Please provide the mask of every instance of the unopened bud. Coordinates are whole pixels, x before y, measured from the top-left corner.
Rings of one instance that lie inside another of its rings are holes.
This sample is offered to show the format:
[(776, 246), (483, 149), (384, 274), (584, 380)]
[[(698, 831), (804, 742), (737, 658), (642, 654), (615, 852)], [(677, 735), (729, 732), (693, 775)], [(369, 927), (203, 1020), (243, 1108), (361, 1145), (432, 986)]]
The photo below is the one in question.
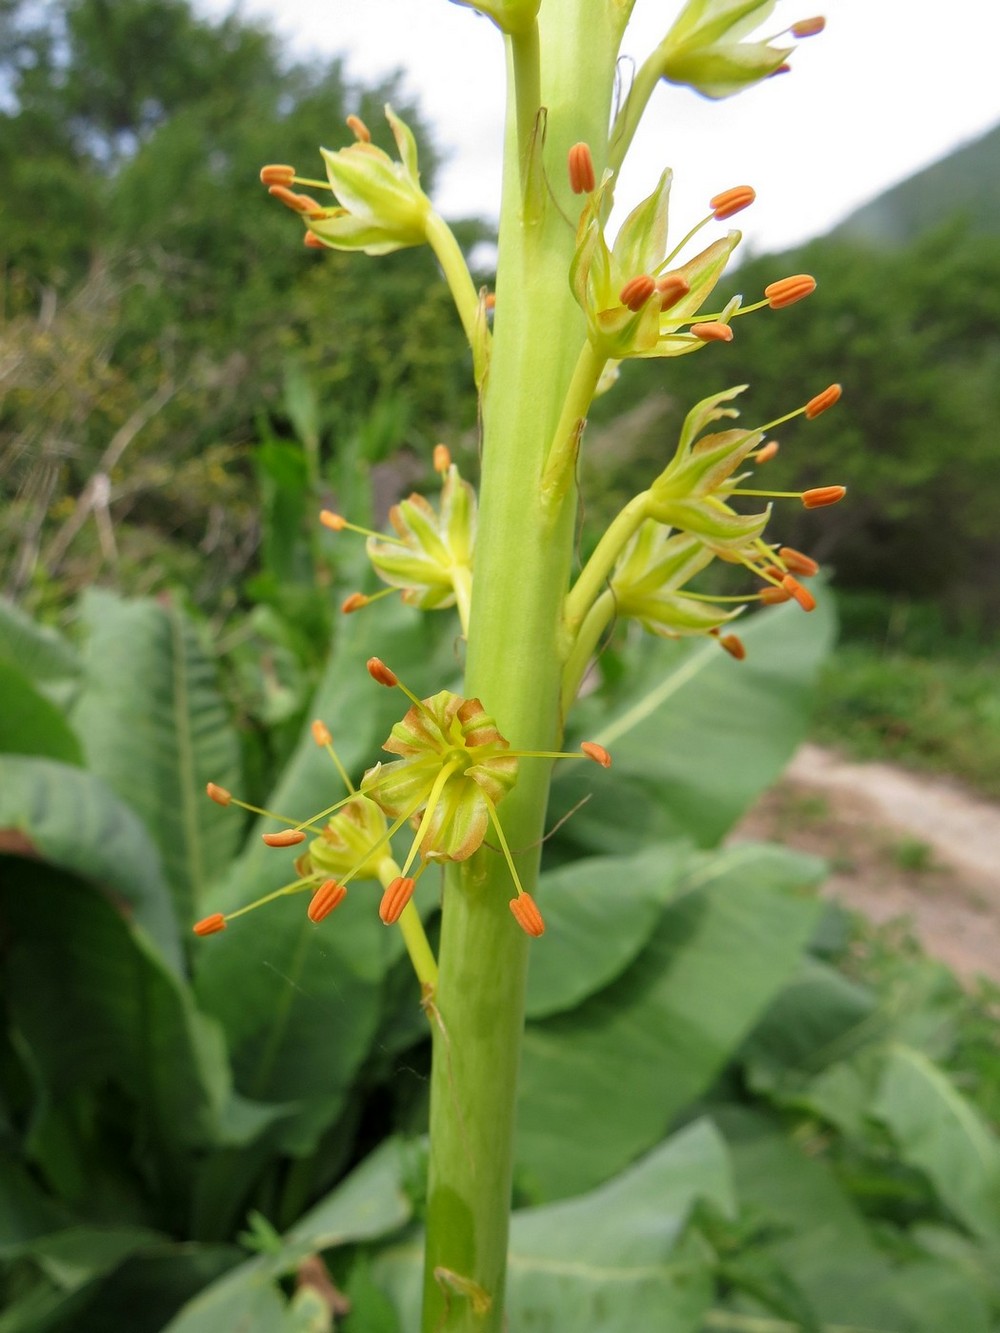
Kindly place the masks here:
[(350, 614), (367, 606), (371, 599), (366, 595), (360, 592), (354, 592), (346, 597), (341, 604), (340, 610), (344, 614)]
[(798, 603), (807, 612), (814, 610), (816, 606), (816, 601), (812, 594), (791, 574), (787, 574), (782, 580), (782, 586)]
[(320, 514), (320, 522), (329, 529), (336, 532), (342, 531), (346, 525), (346, 520), (340, 515), (332, 511), (324, 509)]
[(574, 145), (569, 149), (567, 162), (571, 188), (575, 194), (592, 193), (596, 184), (594, 167), (590, 148), (584, 141)]
[(764, 295), (770, 307), (775, 310), (784, 308), (810, 295), (816, 289), (816, 281), (811, 275), (801, 274), (784, 278), (768, 285), (764, 290)]
[(206, 785), (206, 792), (210, 799), (221, 806), (226, 806), (231, 803), (232, 798), (231, 794), (227, 789), (209, 781)]
[(268, 846), (282, 848), (296, 845), (306, 840), (306, 833), (299, 829), (288, 829), (273, 833), (262, 834), (262, 841)]
[(310, 921), (318, 924), (342, 903), (347, 894), (347, 887), (331, 879), (324, 882), (313, 896), (307, 909), (307, 916)]
[(580, 748), (584, 755), (595, 762), (606, 768), (610, 768), (612, 761), (610, 754), (604, 747), (594, 742), (585, 741), (581, 743)]
[(727, 634), (719, 638), (720, 646), (736, 660), (741, 661), (745, 659), (746, 655), (746, 649), (742, 640), (736, 634)]
[(318, 746), (323, 747), (332, 744), (332, 736), (326, 724), (321, 720), (317, 719), (312, 722), (311, 727), (311, 732), (313, 739)]
[(847, 494), (844, 486), (833, 485), (825, 487), (815, 488), (802, 492), (802, 503), (806, 509), (810, 509), (828, 506), (839, 502)]
[(347, 116), (346, 121), (347, 126), (355, 136), (357, 141), (366, 143), (371, 142), (371, 134), (365, 122), (358, 115), (352, 114)]
[(719, 321), (711, 321), (692, 325), (689, 332), (703, 342), (712, 342), (716, 341), (725, 342), (732, 341), (734, 335), (731, 327)]
[(789, 31), (792, 36), (798, 39), (808, 38), (824, 31), (826, 24), (825, 17), (817, 16), (812, 18), (799, 21), (792, 25)]
[(398, 678), (378, 657), (372, 657), (366, 663), (367, 669), (371, 677), (378, 683), (388, 687), (395, 687), (398, 683)]
[(415, 879), (407, 877), (396, 877), (385, 889), (379, 908), (379, 915), (384, 924), (388, 925), (396, 923), (412, 896), (415, 886)]
[(445, 444), (441, 443), (434, 446), (433, 457), (433, 464), (434, 470), (440, 474), (444, 474), (448, 472), (452, 461), (450, 451)]
[(193, 932), (199, 936), (206, 936), (223, 931), (226, 927), (226, 921), (223, 913), (216, 913), (206, 917), (193, 925)]
[(656, 289), (656, 284), (654, 279), (648, 275), (639, 275), (629, 280), (621, 290), (619, 297), (622, 304), (634, 312), (641, 310)]
[(743, 185), (731, 188), (716, 195), (708, 202), (716, 220), (725, 220), (749, 206), (755, 201), (756, 193), (752, 187)]
[(536, 938), (541, 936), (545, 929), (545, 924), (537, 905), (528, 892), (523, 892), (509, 902), (510, 909), (521, 928), (529, 935)]
[(810, 577), (816, 575), (819, 571), (820, 566), (815, 560), (794, 548), (782, 546), (779, 551), (779, 555), (789, 570), (804, 577)]
[(838, 402), (842, 395), (842, 388), (840, 384), (832, 384), (806, 404), (804, 414), (807, 419), (813, 419)]
[(262, 168), (260, 172), (260, 180), (265, 186), (277, 185), (288, 187), (293, 183), (295, 176), (295, 170), (293, 166), (281, 164), (271, 164)]

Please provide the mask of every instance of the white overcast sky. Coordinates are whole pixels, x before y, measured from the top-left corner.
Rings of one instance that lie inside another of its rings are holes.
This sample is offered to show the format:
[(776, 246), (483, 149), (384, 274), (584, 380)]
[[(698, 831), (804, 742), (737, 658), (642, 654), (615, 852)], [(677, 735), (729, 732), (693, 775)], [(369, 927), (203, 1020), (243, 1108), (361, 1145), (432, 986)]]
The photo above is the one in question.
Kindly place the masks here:
[[(747, 243), (754, 251), (777, 250), (824, 231), (860, 204), (1000, 122), (1000, 0), (827, 0), (780, 0), (776, 14), (760, 29), (763, 36), (818, 12), (828, 17), (826, 33), (798, 44), (791, 73), (723, 102), (712, 103), (685, 89), (660, 85), (623, 175), (618, 201), (633, 203), (651, 190), (664, 165), (675, 169), (672, 212), (676, 228), (703, 215), (708, 197), (734, 184), (752, 184), (759, 202), (739, 218)], [(504, 66), (501, 36), (487, 20), (446, 0), (241, 0), (195, 0), (202, 13), (216, 17), (237, 8), (247, 18), (265, 18), (286, 41), (293, 55), (344, 55), (349, 76), (364, 83), (401, 68), (447, 156), (435, 202), (446, 216), (497, 216)], [(622, 51), (641, 61), (679, 12), (682, 0), (639, 0)]]

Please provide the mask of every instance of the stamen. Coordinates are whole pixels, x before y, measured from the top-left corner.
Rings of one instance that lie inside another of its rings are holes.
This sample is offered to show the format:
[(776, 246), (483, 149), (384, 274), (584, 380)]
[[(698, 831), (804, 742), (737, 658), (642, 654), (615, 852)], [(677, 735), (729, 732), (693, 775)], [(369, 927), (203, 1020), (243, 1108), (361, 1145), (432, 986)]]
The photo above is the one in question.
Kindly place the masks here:
[(443, 475), (449, 471), (452, 461), (450, 451), (445, 444), (440, 443), (435, 445), (433, 453), (433, 466), (435, 471)]
[(307, 834), (301, 829), (288, 829), (273, 833), (266, 833), (261, 835), (264, 842), (267, 846), (282, 848), (296, 845), (306, 840)]
[(801, 497), (803, 505), (807, 509), (823, 507), (837, 503), (846, 496), (846, 487), (834, 485), (825, 487), (815, 488), (803, 492)]
[(307, 909), (307, 916), (310, 921), (318, 924), (342, 903), (347, 894), (346, 886), (331, 879), (324, 882), (313, 896)]
[(787, 307), (810, 295), (816, 288), (816, 281), (811, 275), (798, 274), (773, 282), (764, 288), (764, 295), (770, 308), (776, 310)]
[(677, 303), (681, 298), (690, 292), (690, 284), (686, 279), (677, 274), (668, 274), (657, 282), (657, 289), (660, 293), (661, 309), (665, 311)]
[(537, 938), (545, 932), (545, 924), (537, 905), (531, 895), (522, 891), (517, 897), (509, 902), (510, 909), (521, 928), (530, 936)]
[(484, 300), (485, 307), (487, 311), (492, 311), (495, 309), (496, 301), (496, 297), (495, 293), (487, 293)]
[(809, 401), (804, 408), (804, 414), (810, 421), (838, 402), (842, 395), (842, 386), (838, 384), (832, 384)]
[(384, 924), (389, 925), (396, 923), (412, 896), (416, 884), (415, 878), (400, 876), (392, 880), (385, 890), (379, 906), (379, 916)]
[(595, 190), (596, 180), (591, 151), (587, 143), (579, 142), (571, 147), (568, 152), (567, 161), (570, 185), (573, 192), (577, 194), (591, 193)]
[(391, 688), (399, 685), (398, 677), (377, 657), (373, 657), (367, 660), (366, 667), (371, 677), (379, 684)]
[(371, 599), (366, 595), (360, 592), (354, 592), (346, 597), (341, 604), (340, 610), (344, 614), (350, 614), (367, 606)]
[(634, 312), (641, 310), (656, 289), (656, 281), (648, 275), (638, 275), (628, 281), (619, 293), (619, 299), (623, 305)]
[(311, 733), (315, 743), (322, 748), (332, 744), (332, 735), (325, 723), (321, 720), (317, 719), (311, 723)]
[(792, 595), (783, 588), (773, 587), (766, 587), (758, 594), (758, 598), (762, 604), (769, 605), (780, 604), (792, 600)]
[(749, 206), (755, 201), (756, 195), (754, 189), (748, 186), (737, 186), (722, 192), (710, 199), (709, 204), (715, 219), (720, 221), (725, 220)]
[(779, 551), (779, 555), (789, 570), (805, 577), (814, 576), (819, 572), (820, 566), (815, 560), (794, 548), (782, 546)]
[(766, 443), (752, 455), (756, 465), (760, 465), (774, 458), (777, 454), (779, 450), (779, 443), (773, 440)]
[(263, 167), (260, 172), (260, 180), (265, 186), (278, 185), (290, 187), (295, 178), (295, 170), (293, 166), (281, 164), (271, 164)]
[(690, 331), (695, 337), (705, 342), (712, 342), (717, 341), (728, 342), (733, 339), (733, 330), (729, 325), (716, 321), (693, 324)]
[(278, 199), (293, 211), (307, 216), (322, 215), (324, 211), (321, 205), (310, 197), (295, 193), (283, 185), (277, 184), (269, 186), (268, 193)]
[(386, 535), (350, 522), (340, 514), (325, 509), (320, 512), (320, 522), (329, 529), (335, 532), (347, 530), (357, 533), (363, 536), (383, 540)]
[(826, 24), (825, 17), (817, 16), (809, 19), (798, 21), (790, 27), (789, 31), (792, 36), (798, 39), (808, 38), (824, 31)]
[(303, 241), (304, 245), (310, 248), (324, 249), (329, 248), (318, 235), (311, 231), (307, 230), (304, 235)]
[(788, 574), (782, 580), (782, 585), (792, 598), (796, 600), (803, 610), (808, 612), (814, 610), (816, 606), (816, 601), (812, 594), (792, 575)]
[(736, 634), (728, 634), (719, 638), (720, 646), (736, 660), (741, 661), (745, 659), (746, 655), (746, 649), (742, 640)]
[(214, 913), (195, 923), (192, 929), (195, 934), (202, 937), (223, 931), (226, 927), (226, 919), (222, 913)]
[(580, 748), (583, 753), (589, 758), (603, 767), (610, 768), (612, 761), (609, 752), (602, 746), (594, 742), (585, 741), (581, 743)]
[(206, 792), (210, 799), (222, 806), (226, 806), (230, 804), (233, 798), (230, 792), (226, 789), (209, 781), (206, 785)]
[(348, 127), (356, 137), (357, 141), (367, 143), (371, 142), (371, 134), (365, 122), (358, 115), (352, 114), (347, 116), (346, 123)]

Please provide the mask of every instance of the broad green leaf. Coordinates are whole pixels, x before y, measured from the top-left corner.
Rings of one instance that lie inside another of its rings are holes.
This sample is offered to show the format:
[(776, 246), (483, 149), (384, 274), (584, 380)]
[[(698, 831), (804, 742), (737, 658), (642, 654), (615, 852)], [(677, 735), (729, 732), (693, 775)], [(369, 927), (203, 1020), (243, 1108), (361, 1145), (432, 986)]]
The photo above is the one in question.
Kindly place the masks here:
[[(234, 921), (226, 932), (198, 942), (196, 983), (200, 1001), (224, 1025), (240, 1092), (256, 1100), (289, 1105), (291, 1118), (280, 1142), (296, 1154), (310, 1150), (323, 1129), (337, 1118), (380, 1022), (383, 978), (400, 947), (398, 932), (383, 926), (376, 912), (381, 890), (371, 882), (353, 883), (344, 904), (318, 928), (306, 919), (306, 896), (281, 899)], [(340, 756), (355, 780), (380, 757), (380, 746), (408, 706), (400, 692), (374, 684), (363, 665), (369, 656), (380, 656), (417, 692), (425, 695), (451, 682), (455, 669), (450, 644), (410, 608), (384, 602), (362, 615), (346, 619), (311, 710), (331, 728)], [(300, 819), (339, 800), (344, 790), (327, 755), (316, 746), (307, 731), (266, 806)], [(294, 852), (264, 847), (258, 833), (275, 825), (263, 820), (252, 833), (246, 850), (205, 908), (229, 911), (295, 879)], [(433, 894), (429, 875), (420, 887)], [(414, 1005), (419, 1002), (417, 983), (413, 982)]]
[(542, 875), (538, 891), (547, 926), (546, 935), (533, 946), (528, 979), (527, 1014), (532, 1020), (570, 1009), (620, 975), (644, 947), (657, 924), (664, 906), (675, 895), (681, 878), (691, 859), (690, 848), (680, 842), (649, 847), (630, 857), (587, 858)]
[(397, 1230), (409, 1220), (413, 1208), (402, 1187), (404, 1161), (400, 1143), (388, 1139), (350, 1174), (326, 1199), (304, 1215), (273, 1251), (251, 1258), (207, 1288), (185, 1306), (162, 1333), (214, 1333), (239, 1329), (241, 1333), (273, 1333), (285, 1327), (287, 1307), (276, 1280), (292, 1272), (307, 1256), (344, 1245), (371, 1240)]
[(958, 1091), (948, 1077), (919, 1051), (899, 1045), (890, 1050), (872, 1111), (889, 1129), (905, 1161), (923, 1171), (950, 1212), (974, 1234), (983, 1239), (1000, 1239), (1000, 1143), (977, 1111)]
[[(715, 1255), (696, 1237), (684, 1234), (693, 1207), (700, 1199), (731, 1215), (736, 1206), (727, 1151), (719, 1133), (708, 1120), (699, 1120), (667, 1140), (622, 1174), (592, 1192), (554, 1204), (518, 1211), (512, 1216), (507, 1303), (510, 1329), (544, 1329), (548, 1333), (632, 1333), (661, 1328), (672, 1333), (696, 1333), (712, 1296)], [(372, 1274), (392, 1295), (405, 1333), (414, 1333), (419, 1326), (421, 1259), (419, 1245), (394, 1246), (376, 1259)]]
[(65, 706), (72, 697), (82, 668), (79, 657), (74, 647), (54, 629), (40, 624), (7, 599), (0, 598), (0, 660), (23, 671), (30, 667), (30, 678), (35, 687), (57, 706)]
[(60, 710), (35, 688), (24, 673), (9, 663), (0, 660), (0, 696), (3, 700), (3, 707), (0, 711), (0, 752), (41, 756), (71, 764), (81, 765), (82, 754), (79, 742)]
[(124, 901), (137, 925), (146, 931), (168, 965), (179, 971), (181, 958), (176, 919), (157, 850), (137, 816), (100, 779), (85, 771), (49, 760), (20, 756), (0, 756), (0, 850), (44, 861), (85, 878)]
[[(103, 1096), (108, 1092), (119, 1102), (118, 1113), (130, 1106), (135, 1134), (175, 1153), (181, 1146), (213, 1144), (229, 1092), (226, 1056), (217, 1025), (196, 1011), (187, 985), (167, 969), (147, 938), (101, 895), (86, 890), (80, 883), (46, 869), (43, 877), (14, 862), (4, 881), (3, 907), (8, 931), (6, 993), (12, 1027), (30, 1052), (39, 1089), (39, 1114), (88, 1089)], [(100, 1161), (83, 1161), (83, 1170), (100, 1173)]]
[(70, 1213), (44, 1192), (24, 1164), (4, 1152), (0, 1157), (0, 1258), (7, 1259), (23, 1253), (36, 1239), (70, 1223)]
[[(777, 778), (806, 731), (813, 681), (832, 640), (834, 621), (829, 593), (808, 616), (794, 603), (753, 615), (738, 626), (747, 650), (746, 660), (737, 663), (714, 643), (642, 643), (636, 666), (624, 679), (581, 702), (573, 714), (574, 732), (607, 746), (615, 764), (592, 801), (567, 824), (563, 837), (594, 852), (629, 852), (651, 841), (689, 837), (704, 847), (716, 844), (762, 790)], [(568, 766), (553, 785), (553, 805), (556, 816), (573, 807), (596, 787), (592, 774)]]
[(86, 635), (84, 681), (71, 718), (82, 741), (89, 766), (142, 818), (159, 850), (180, 921), (191, 922), (203, 914), (200, 905), (208, 884), (222, 873), (235, 853), (241, 834), (239, 818), (207, 799), (204, 786), (209, 780), (229, 788), (239, 788), (239, 745), (215, 682), (216, 668), (201, 643), (193, 623), (176, 604), (122, 600), (109, 593), (92, 591), (84, 598), (81, 616)]
[(818, 913), (818, 904), (800, 893), (817, 878), (817, 862), (771, 847), (743, 845), (706, 857), (687, 878), (681, 895), (667, 907), (645, 950), (619, 979), (572, 1011), (529, 1025), (525, 1038), (519, 1113), (518, 1167), (522, 1186), (543, 1198), (563, 1197), (604, 1181), (662, 1138), (674, 1117), (709, 1087), (796, 968)]

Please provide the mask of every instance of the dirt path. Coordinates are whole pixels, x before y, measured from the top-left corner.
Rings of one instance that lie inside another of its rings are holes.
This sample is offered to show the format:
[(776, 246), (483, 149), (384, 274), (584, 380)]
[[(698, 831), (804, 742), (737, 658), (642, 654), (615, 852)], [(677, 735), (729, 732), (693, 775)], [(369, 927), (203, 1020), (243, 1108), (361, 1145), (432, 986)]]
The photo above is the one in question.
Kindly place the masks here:
[(967, 981), (980, 974), (1000, 982), (1000, 806), (980, 799), (951, 782), (914, 773), (880, 763), (852, 763), (816, 746), (805, 745), (798, 751), (780, 783), (757, 804), (736, 830), (733, 837), (770, 837), (826, 858), (833, 871), (823, 891), (879, 923), (907, 916), (927, 952), (943, 960)]

